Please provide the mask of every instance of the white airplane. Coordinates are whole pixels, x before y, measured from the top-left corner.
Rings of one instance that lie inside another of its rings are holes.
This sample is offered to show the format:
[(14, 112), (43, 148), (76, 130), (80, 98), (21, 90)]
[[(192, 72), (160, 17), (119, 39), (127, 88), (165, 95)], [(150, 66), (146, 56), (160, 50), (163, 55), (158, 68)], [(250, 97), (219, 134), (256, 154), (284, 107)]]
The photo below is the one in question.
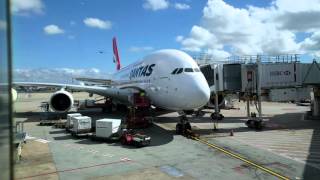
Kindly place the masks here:
[[(117, 72), (113, 74), (110, 79), (100, 79), (78, 78), (78, 80), (95, 82), (96, 83), (101, 83), (108, 86), (99, 86), (79, 85), (67, 84), (45, 83), (19, 82), (13, 84), (16, 86), (45, 86), (60, 87), (61, 89), (52, 95), (49, 102), (50, 106), (53, 111), (64, 112), (69, 111), (73, 105), (73, 96), (66, 89), (82, 91), (107, 97), (112, 98), (113, 101), (124, 104), (128, 104), (132, 103), (132, 98), (134, 93), (144, 92), (153, 106), (178, 112), (192, 110), (200, 108), (209, 102), (210, 95), (210, 89), (204, 75), (200, 72), (199, 67), (192, 57), (185, 53), (179, 50), (169, 49), (160, 50), (152, 53), (141, 60), (125, 67), (121, 68), (116, 39), (113, 37), (113, 47), (114, 59), (117, 65)], [(183, 119), (177, 126), (177, 131), (185, 127), (191, 128), (190, 124)]]

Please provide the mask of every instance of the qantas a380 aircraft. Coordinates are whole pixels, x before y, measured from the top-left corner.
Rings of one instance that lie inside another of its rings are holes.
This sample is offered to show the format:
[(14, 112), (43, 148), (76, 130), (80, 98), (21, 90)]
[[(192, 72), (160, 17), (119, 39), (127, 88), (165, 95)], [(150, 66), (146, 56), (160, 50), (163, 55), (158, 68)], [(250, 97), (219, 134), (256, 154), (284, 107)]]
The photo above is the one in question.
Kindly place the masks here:
[[(49, 102), (50, 106), (53, 111), (65, 112), (70, 110), (73, 105), (73, 96), (66, 89), (81, 91), (112, 98), (112, 101), (123, 104), (130, 104), (134, 93), (144, 92), (151, 102), (153, 106), (180, 112), (197, 109), (202, 107), (209, 101), (210, 95), (210, 89), (204, 75), (200, 72), (199, 67), (192, 57), (185, 53), (179, 50), (169, 49), (160, 50), (152, 53), (141, 60), (121, 69), (116, 40), (117, 39), (113, 38), (113, 47), (114, 59), (117, 65), (117, 72), (112, 75), (111, 79), (101, 79), (79, 78), (77, 80), (103, 84), (107, 86), (76, 85), (70, 84), (43, 83), (21, 82), (14, 83), (15, 86), (41, 86), (60, 87), (61, 89), (52, 95)], [(182, 122), (177, 124), (177, 128), (181, 129), (185, 124), (182, 119)], [(186, 121), (188, 127), (191, 128), (190, 124)]]

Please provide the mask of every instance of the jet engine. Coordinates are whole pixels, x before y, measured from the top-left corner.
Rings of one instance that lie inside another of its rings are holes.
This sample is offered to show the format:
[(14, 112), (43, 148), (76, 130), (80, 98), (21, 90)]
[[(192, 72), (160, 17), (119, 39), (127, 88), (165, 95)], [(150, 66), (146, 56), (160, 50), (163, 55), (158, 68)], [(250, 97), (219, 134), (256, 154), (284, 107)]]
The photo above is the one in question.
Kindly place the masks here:
[(74, 101), (72, 94), (64, 90), (62, 90), (55, 92), (50, 98), (50, 99), (49, 103), (52, 110), (58, 112), (66, 112), (70, 110), (72, 108)]

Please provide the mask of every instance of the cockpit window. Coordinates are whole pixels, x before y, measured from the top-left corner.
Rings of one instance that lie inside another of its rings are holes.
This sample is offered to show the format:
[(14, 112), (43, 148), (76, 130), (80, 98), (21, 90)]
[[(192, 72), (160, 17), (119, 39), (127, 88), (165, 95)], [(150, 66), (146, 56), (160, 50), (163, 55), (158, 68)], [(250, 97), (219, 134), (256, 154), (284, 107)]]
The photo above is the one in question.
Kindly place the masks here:
[(175, 68), (171, 74), (176, 74), (176, 72), (177, 72), (179, 68), (176, 68), (176, 70)]
[(183, 72), (183, 68), (179, 68), (179, 69), (176, 74), (179, 74)]
[(194, 68), (194, 72), (200, 72), (199, 68)]
[(176, 70), (175, 68), (171, 74), (179, 74), (183, 72), (183, 68), (176, 68)]
[(191, 68), (185, 68), (184, 71), (187, 72), (193, 72), (193, 69)]

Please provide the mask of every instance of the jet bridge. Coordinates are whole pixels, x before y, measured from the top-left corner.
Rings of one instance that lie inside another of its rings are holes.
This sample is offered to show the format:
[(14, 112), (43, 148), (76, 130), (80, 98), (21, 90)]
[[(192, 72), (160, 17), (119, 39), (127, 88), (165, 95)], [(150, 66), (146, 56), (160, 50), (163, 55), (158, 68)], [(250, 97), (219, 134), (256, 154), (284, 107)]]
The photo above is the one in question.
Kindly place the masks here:
[[(247, 101), (247, 114), (249, 121), (253, 119), (256, 124), (257, 114), (250, 112), (249, 106), (249, 102), (255, 102), (258, 113), (261, 121), (261, 97), (263, 96), (265, 99), (273, 101), (294, 101), (299, 102), (310, 98), (311, 86), (313, 89), (313, 107), (313, 114), (318, 116), (320, 111), (319, 97), (320, 81), (319, 83), (320, 71), (319, 65), (315, 62), (313, 64), (300, 62), (298, 55), (271, 56), (250, 56), (240, 57), (232, 59), (230, 58), (224, 61), (212, 62), (200, 65), (200, 68), (207, 80), (211, 90), (216, 94), (238, 94), (240, 99)], [(254, 123), (255, 128), (261, 128), (261, 124), (255, 125)], [(216, 101), (218, 100), (218, 96), (214, 96)], [(217, 107), (215, 113), (219, 113)]]
[[(256, 81), (254, 72), (257, 67), (256, 63), (259, 57), (261, 64), (261, 90), (264, 99), (277, 102), (284, 102), (293, 101), (298, 102), (310, 99), (310, 93), (311, 89), (308, 87), (303, 85), (303, 79), (306, 75), (308, 68), (312, 65), (309, 63), (301, 63), (299, 60), (298, 55), (294, 54), (295, 55), (271, 56), (247, 56), (235, 58), (229, 58), (225, 61), (211, 62), (207, 64), (200, 64), (201, 70), (207, 80), (211, 90), (215, 92), (216, 87), (218, 92), (225, 94), (230, 93), (244, 93), (248, 87), (247, 86), (251, 83), (252, 88), (256, 86)], [(252, 82), (249, 83), (248, 79), (250, 82), (253, 77)]]
[(315, 59), (308, 69), (305, 76), (304, 75), (302, 83), (304, 86), (308, 86), (312, 88), (311, 97), (311, 116), (310, 118), (318, 119), (319, 121), (320, 117), (320, 75), (320, 66), (319, 64)]

